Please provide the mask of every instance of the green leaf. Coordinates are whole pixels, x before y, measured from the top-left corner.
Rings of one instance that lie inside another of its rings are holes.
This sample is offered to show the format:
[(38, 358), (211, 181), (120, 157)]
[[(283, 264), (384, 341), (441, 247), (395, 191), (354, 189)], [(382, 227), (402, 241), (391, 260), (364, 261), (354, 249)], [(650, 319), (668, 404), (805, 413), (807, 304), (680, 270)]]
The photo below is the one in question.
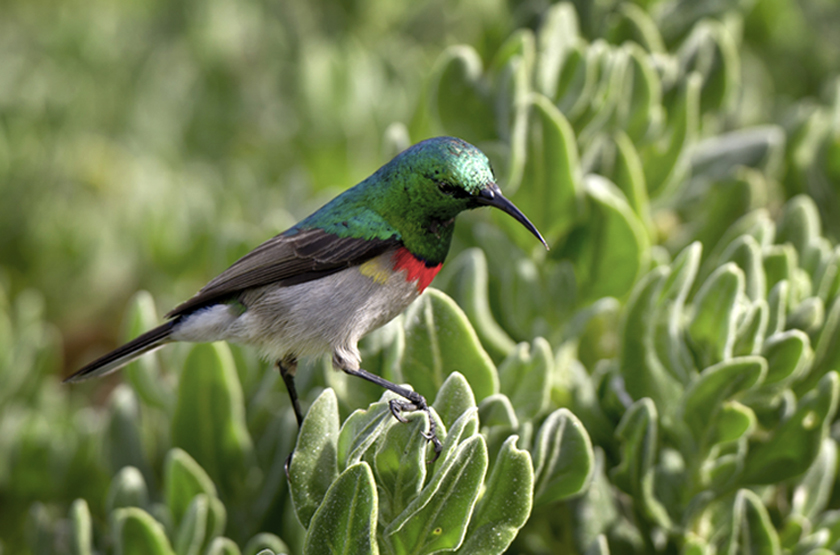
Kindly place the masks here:
[(616, 158), (615, 163), (614, 181), (616, 185), (622, 192), (636, 215), (648, 230), (652, 228), (650, 213), (650, 206), (642, 163), (638, 153), (630, 138), (626, 133), (619, 131), (614, 136)]
[(149, 502), (148, 488), (142, 475), (138, 469), (134, 467), (125, 467), (114, 477), (108, 491), (106, 503), (106, 510), (110, 513), (117, 509), (124, 507), (139, 507), (144, 508), (148, 506)]
[(108, 440), (107, 447), (112, 470), (116, 470), (128, 466), (136, 467), (148, 481), (154, 477), (147, 458), (141, 435), (141, 423), (139, 407), (134, 391), (127, 384), (119, 384), (110, 397), (110, 420), (108, 424)]
[(782, 245), (772, 245), (764, 248), (763, 253), (763, 264), (765, 272), (768, 292), (770, 290), (780, 282), (784, 280), (791, 280), (798, 265), (798, 257), (797, 252), (793, 246), (789, 244)]
[(840, 367), (840, 295), (833, 302), (825, 319), (825, 323), (820, 331), (814, 350), (814, 361), (811, 371), (796, 388), (798, 393), (802, 394), (810, 390), (814, 385), (826, 372)]
[(367, 463), (361, 462), (349, 467), (337, 478), (326, 493), (323, 502), (313, 516), (304, 541), (304, 555), (330, 555), (356, 553), (379, 554), (376, 537), (378, 506), (376, 487), (372, 471)]
[(740, 489), (736, 495), (733, 508), (732, 529), (727, 548), (727, 553), (757, 553), (769, 555), (781, 555), (780, 542), (766, 509), (757, 495), (750, 490)]
[(683, 420), (694, 435), (696, 441), (702, 441), (706, 431), (713, 421), (717, 413), (722, 407), (723, 402), (739, 392), (749, 389), (761, 383), (767, 374), (768, 364), (764, 358), (756, 356), (747, 356), (728, 360), (705, 369), (687, 390), (683, 404)]
[[(365, 453), (385, 430), (395, 422), (387, 401), (383, 400), (370, 406), (367, 410), (359, 409), (353, 412), (343, 423), (339, 432), (337, 446), (337, 467), (339, 472), (360, 461)], [(385, 395), (390, 398), (395, 397), (387, 394)]]
[[(483, 346), (494, 360), (501, 360), (514, 349), (515, 343), (505, 331), (498, 325), (491, 311), (489, 301), (487, 260), (483, 250), (475, 247), (464, 251), (446, 265), (447, 275), (452, 276), (441, 287), (449, 292), (458, 305), (463, 308)], [(437, 283), (442, 283), (439, 276)]]
[(210, 544), (206, 553), (206, 555), (241, 555), (241, 552), (237, 544), (230, 539), (225, 537), (216, 537)]
[(836, 412), (838, 395), (838, 374), (833, 371), (824, 376), (813, 390), (802, 398), (793, 414), (773, 431), (765, 441), (751, 445), (745, 465), (742, 483), (749, 484), (760, 484), (775, 483), (805, 472), (817, 456), (822, 440), (826, 437), (827, 429)]
[(469, 409), (476, 407), (476, 402), (471, 387), (466, 379), (461, 373), (456, 371), (450, 374), (439, 389), (432, 407), (446, 425), (451, 425)]
[(321, 503), (328, 490), (339, 474), (337, 455), (338, 449), (339, 423), (338, 402), (334, 391), (328, 388), (323, 391), (311, 406), (299, 431), (298, 438), (289, 469), (290, 494), (298, 519), (304, 528), (308, 528), (314, 513)]
[(805, 299), (793, 310), (787, 315), (786, 325), (789, 329), (794, 328), (799, 329), (807, 333), (817, 333), (822, 327), (825, 320), (825, 307), (823, 301), (818, 297), (810, 297)]
[(539, 337), (534, 340), (532, 348), (526, 343), (521, 343), (505, 360), (499, 367), (500, 389), (509, 399), (515, 408), (518, 418), (524, 421), (531, 420), (548, 409), (550, 390), (549, 384), (554, 365), (554, 359), (551, 347), (545, 339)]
[(619, 370), (628, 393), (635, 399), (649, 397), (668, 414), (676, 410), (679, 400), (683, 394), (683, 386), (665, 367), (656, 354), (653, 334), (655, 329), (656, 303), (659, 299), (669, 274), (669, 268), (657, 267), (640, 280), (630, 297), (622, 319), (620, 338)]
[(427, 441), (422, 434), (428, 427), (426, 414), (418, 412), (405, 415), (409, 423), (390, 426), (376, 445), (373, 469), (376, 477), (379, 494), (379, 512), (382, 520), (387, 523), (401, 513), (422, 489), (427, 474), (426, 449)]
[(189, 506), (178, 528), (175, 543), (175, 550), (178, 555), (200, 555), (204, 553), (210, 541), (224, 533), (227, 517), (227, 513), (225, 507), (219, 499), (202, 493), (195, 496)]
[(732, 349), (732, 356), (743, 356), (760, 354), (761, 346), (763, 344), (769, 317), (769, 308), (767, 302), (762, 298), (748, 305), (747, 309), (740, 319), (741, 320), (737, 327), (735, 342)]
[(70, 510), (70, 552), (73, 555), (93, 555), (93, 534), (91, 514), (87, 502), (83, 499), (76, 499), (72, 504)]
[(401, 364), (402, 378), (427, 398), (431, 398), (442, 385), (449, 374), (456, 370), (462, 373), (472, 386), (477, 401), (498, 392), (498, 377), (494, 364), (482, 347), (476, 334), (462, 310), (445, 294), (430, 287), (424, 294), (407, 309), (405, 316), (406, 342)]
[(736, 401), (726, 401), (722, 405), (712, 425), (711, 433), (709, 435), (709, 444), (713, 445), (717, 444), (733, 442), (749, 436), (756, 429), (757, 420), (753, 411), (748, 407)]
[(420, 494), (384, 531), (384, 538), (394, 546), (395, 553), (428, 554), (443, 550), (451, 550), (460, 546), (464, 539), (472, 510), (478, 497), (487, 468), (488, 458), (486, 446), (482, 436), (474, 435), (459, 444), (454, 452), (439, 467), (429, 483)]
[(658, 141), (642, 149), (640, 153), (643, 163), (649, 195), (653, 198), (661, 196), (676, 183), (680, 174), (688, 162), (687, 158), (688, 148), (693, 142), (697, 133), (700, 112), (699, 97), (701, 78), (693, 73), (684, 82), (674, 105), (666, 108), (669, 115), (667, 139)]
[(536, 69), (536, 81), (538, 91), (553, 99), (558, 92), (558, 82), (561, 70), (566, 62), (570, 51), (578, 40), (580, 35), (577, 14), (573, 6), (565, 3), (559, 3), (553, 5), (545, 11), (538, 33), (537, 47), (538, 53), (538, 65)]
[(244, 490), (253, 461), (253, 445), (246, 425), (243, 394), (229, 347), (224, 343), (200, 344), (193, 347), (184, 365), (179, 384), (177, 405), (172, 422), (172, 433), (173, 445), (182, 448), (193, 457), (221, 489), (230, 494)]
[(280, 538), (273, 534), (269, 533), (259, 533), (249, 540), (242, 552), (242, 555), (268, 555), (286, 553), (291, 553), (288, 547)]
[(786, 321), (787, 305), (790, 291), (789, 282), (786, 280), (782, 280), (773, 287), (768, 295), (769, 316), (768, 321), (767, 332), (767, 336), (784, 331), (786, 327)]
[(781, 244), (787, 242), (791, 243), (801, 257), (807, 250), (810, 244), (818, 239), (821, 235), (821, 226), (818, 208), (812, 198), (806, 195), (800, 195), (789, 200), (785, 206), (777, 226), (776, 243)]
[(830, 498), (837, 474), (838, 450), (836, 442), (830, 438), (824, 438), (817, 457), (793, 492), (791, 511), (793, 515), (800, 515), (812, 522), (825, 510)]
[(800, 330), (790, 330), (785, 332), (775, 334), (767, 338), (763, 348), (762, 355), (768, 362), (768, 372), (764, 384), (786, 384), (805, 374), (809, 370), (813, 354), (810, 345), (809, 337)]
[(144, 510), (134, 507), (117, 509), (113, 514), (114, 523), (113, 530), (115, 547), (117, 555), (175, 555), (166, 536), (163, 526)]
[(621, 463), (610, 472), (615, 485), (632, 496), (637, 502), (647, 517), (666, 529), (670, 528), (671, 522), (666, 510), (654, 495), (654, 469), (658, 447), (658, 415), (655, 405), (648, 397), (637, 401), (627, 410), (616, 430), (616, 436), (621, 442)]
[[(560, 110), (545, 96), (535, 93), (530, 98), (531, 116), (523, 181), (528, 186), (519, 188), (510, 198), (526, 214), (551, 245), (566, 234), (577, 221), (582, 208), (582, 193), (581, 188), (582, 174), (574, 131)], [(508, 216), (501, 213), (495, 216), (496, 220), (526, 253), (538, 247), (532, 235), (520, 224)]]
[(624, 298), (642, 274), (647, 270), (649, 258), (649, 240), (644, 227), (618, 188), (606, 179), (596, 175), (589, 175), (584, 180), (584, 190), (590, 202), (591, 212), (586, 224), (570, 235), (560, 254), (571, 258), (575, 269), (575, 274), (583, 298), (593, 300), (607, 296)]
[[(123, 371), (125, 377), (139, 397), (146, 405), (163, 409), (170, 415), (175, 402), (175, 396), (171, 384), (162, 371), (158, 356), (154, 353), (149, 353), (127, 365)], [(138, 291), (129, 302), (130, 307), (123, 324), (123, 330), (122, 337), (126, 342), (159, 325), (160, 319), (158, 315), (152, 295), (146, 291)]]
[(182, 518), (193, 499), (199, 494), (205, 494), (211, 497), (217, 497), (217, 492), (212, 480), (196, 461), (184, 451), (176, 447), (170, 450), (166, 458), (164, 469), (163, 487), (165, 500), (176, 526), (180, 525)]
[(433, 71), (430, 99), (432, 103), (431, 111), (447, 134), (460, 137), (474, 144), (495, 137), (495, 118), (486, 88), (482, 81), (483, 68), (480, 56), (473, 48), (466, 46), (450, 46), (440, 57)]
[(534, 503), (538, 506), (566, 499), (583, 491), (591, 479), (594, 465), (591, 441), (582, 423), (567, 409), (560, 408), (551, 413), (543, 423), (537, 435), (534, 450), (535, 474)]
[(739, 266), (745, 275), (745, 293), (750, 300), (756, 301), (764, 298), (766, 293), (766, 284), (761, 247), (754, 237), (748, 235), (743, 235), (731, 243), (721, 256), (720, 263), (733, 262)]
[(457, 552), (466, 555), (500, 554), (506, 550), (530, 515), (532, 506), (532, 493), (534, 482), (534, 474), (530, 455), (527, 451), (516, 448), (517, 436), (510, 436), (503, 444), (486, 484), (485, 492), (475, 507), (464, 542)]
[(694, 346), (702, 365), (708, 366), (727, 359), (731, 356), (735, 340), (735, 334), (740, 302), (744, 293), (744, 273), (733, 263), (726, 263), (716, 270), (705, 282), (694, 299), (695, 314), (688, 328), (692, 345)]
[(500, 426), (515, 429), (519, 427), (519, 422), (512, 404), (510, 400), (503, 394), (497, 394), (492, 396), (485, 398), (479, 406), (479, 419), (483, 427), (489, 427)]
[(596, 538), (587, 548), (584, 555), (610, 555), (609, 544), (608, 544), (606, 536), (600, 533)]

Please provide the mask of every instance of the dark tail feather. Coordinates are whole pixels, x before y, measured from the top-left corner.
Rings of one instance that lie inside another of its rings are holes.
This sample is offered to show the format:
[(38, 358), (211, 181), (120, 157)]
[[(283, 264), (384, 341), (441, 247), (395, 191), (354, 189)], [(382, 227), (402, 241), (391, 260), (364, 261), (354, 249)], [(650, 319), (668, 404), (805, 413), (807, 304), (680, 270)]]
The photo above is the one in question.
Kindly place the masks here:
[(117, 370), (142, 355), (158, 348), (167, 342), (178, 319), (166, 323), (145, 333), (107, 354), (92, 362), (64, 380), (65, 383), (72, 382), (79, 382), (91, 378), (102, 376)]

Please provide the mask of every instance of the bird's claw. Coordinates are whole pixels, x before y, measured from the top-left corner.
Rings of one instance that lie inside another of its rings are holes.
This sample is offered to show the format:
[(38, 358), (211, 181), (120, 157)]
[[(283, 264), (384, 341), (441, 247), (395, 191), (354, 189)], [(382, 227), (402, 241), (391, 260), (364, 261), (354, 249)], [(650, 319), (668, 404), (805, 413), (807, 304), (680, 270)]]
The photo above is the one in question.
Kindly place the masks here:
[(430, 409), (423, 398), (419, 396), (419, 400), (405, 401), (393, 399), (389, 402), (389, 407), (393, 416), (401, 423), (406, 423), (409, 421), (402, 416), (402, 412), (407, 411), (422, 411), (428, 416), (429, 424), (429, 432), (421, 431), (420, 433), (427, 442), (431, 442), (433, 446), (434, 454), (433, 458), (426, 463), (431, 464), (436, 462), (439, 457), (442, 450), (442, 444), (436, 434), (436, 423), (432, 416)]

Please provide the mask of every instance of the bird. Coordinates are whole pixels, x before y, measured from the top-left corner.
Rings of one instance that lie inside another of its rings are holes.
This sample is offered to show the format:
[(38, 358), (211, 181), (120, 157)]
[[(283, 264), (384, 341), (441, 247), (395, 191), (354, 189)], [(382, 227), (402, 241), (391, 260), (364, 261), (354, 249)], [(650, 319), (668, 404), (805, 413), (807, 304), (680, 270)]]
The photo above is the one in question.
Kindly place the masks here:
[(299, 427), (304, 421), (294, 381), (301, 358), (331, 355), (333, 368), (376, 384), (401, 396), (390, 401), (390, 409), (396, 419), (404, 423), (403, 411), (421, 411), (427, 414), (430, 428), (422, 435), (433, 445), (436, 459), (442, 448), (430, 410), (423, 395), (363, 369), (357, 343), (364, 335), (396, 317), (428, 287), (441, 268), (450, 248), (457, 214), (486, 205), (502, 210), (523, 225), (548, 249), (546, 241), (528, 218), (501, 192), (487, 156), (475, 146), (455, 137), (434, 137), (410, 146), (362, 182), (347, 190), (292, 227), (256, 247), (166, 315), (166, 322), (84, 366), (64, 381), (75, 382), (109, 374), (145, 354), (172, 342), (212, 342), (221, 340), (255, 346), (263, 357), (276, 363), (288, 392)]

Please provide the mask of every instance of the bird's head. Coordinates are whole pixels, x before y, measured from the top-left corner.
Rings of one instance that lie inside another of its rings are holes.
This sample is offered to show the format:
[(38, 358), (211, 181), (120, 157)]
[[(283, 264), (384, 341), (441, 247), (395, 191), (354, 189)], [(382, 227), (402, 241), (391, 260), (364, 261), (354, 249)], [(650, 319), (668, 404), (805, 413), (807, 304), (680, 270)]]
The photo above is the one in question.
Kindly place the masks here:
[(452, 220), (459, 212), (484, 206), (496, 207), (510, 215), (524, 226), (548, 248), (547, 244), (537, 229), (516, 206), (502, 195), (487, 156), (476, 147), (460, 139), (451, 137), (436, 137), (416, 144), (405, 150), (382, 169), (389, 173), (392, 186), (402, 186), (410, 204), (410, 212), (416, 214), (421, 213), (440, 221)]

